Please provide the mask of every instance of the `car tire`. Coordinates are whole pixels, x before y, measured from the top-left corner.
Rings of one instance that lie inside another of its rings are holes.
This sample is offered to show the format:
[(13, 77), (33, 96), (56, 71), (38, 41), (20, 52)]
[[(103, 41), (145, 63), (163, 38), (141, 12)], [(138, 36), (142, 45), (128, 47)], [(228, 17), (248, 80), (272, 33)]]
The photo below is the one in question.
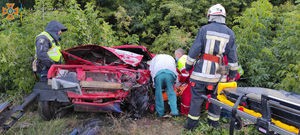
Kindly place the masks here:
[(62, 103), (55, 101), (43, 101), (38, 103), (38, 112), (41, 118), (46, 121), (50, 121), (52, 119), (57, 118), (61, 118), (65, 116), (68, 112), (68, 109), (64, 109), (59, 111), (60, 112), (57, 112), (62, 106), (63, 108)]
[(154, 95), (149, 91), (151, 91), (150, 87), (147, 86), (149, 85), (144, 85), (135, 89), (131, 89), (129, 97), (128, 102), (129, 103), (128, 110), (133, 113), (132, 117), (135, 118), (140, 118), (145, 117), (148, 113), (149, 110), (150, 112), (150, 107), (153, 107), (152, 102), (154, 102), (152, 95)]
[(46, 101), (41, 101), (43, 102), (39, 102), (38, 105), (38, 112), (41, 118), (46, 121), (50, 121), (54, 116), (54, 112), (51, 112), (50, 109), (50, 102)]

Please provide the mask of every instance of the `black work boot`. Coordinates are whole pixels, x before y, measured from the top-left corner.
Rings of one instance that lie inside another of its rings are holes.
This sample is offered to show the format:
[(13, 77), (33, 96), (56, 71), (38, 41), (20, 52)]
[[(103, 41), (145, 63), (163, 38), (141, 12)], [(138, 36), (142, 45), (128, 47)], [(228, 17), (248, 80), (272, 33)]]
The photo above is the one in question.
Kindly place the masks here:
[(184, 125), (184, 128), (191, 131), (195, 131), (193, 130), (197, 127), (192, 125), (191, 125), (188, 123)]
[(193, 131), (197, 126), (198, 128), (199, 122), (198, 120), (193, 120), (190, 118), (188, 118), (188, 120), (187, 124), (184, 125), (184, 127), (185, 129)]
[(220, 121), (214, 121), (210, 119), (208, 119), (208, 123), (210, 127), (211, 126), (216, 129), (218, 128), (219, 122)]

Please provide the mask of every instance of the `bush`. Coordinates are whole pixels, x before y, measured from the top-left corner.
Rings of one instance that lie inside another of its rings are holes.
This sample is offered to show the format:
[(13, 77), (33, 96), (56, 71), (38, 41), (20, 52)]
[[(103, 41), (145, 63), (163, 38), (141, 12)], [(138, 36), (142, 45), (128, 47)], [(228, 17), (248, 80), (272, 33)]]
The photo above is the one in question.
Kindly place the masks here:
[[(115, 34), (110, 25), (98, 16), (98, 11), (95, 10), (95, 5), (91, 3), (87, 3), (84, 10), (81, 10), (75, 0), (71, 0), (68, 5), (68, 8), (54, 11), (45, 11), (41, 10), (31, 11), (27, 9), (24, 9), (24, 14), (22, 24), (18, 15), (15, 20), (10, 20), (2, 18), (0, 23), (2, 24), (0, 29), (2, 29), (0, 36), (1, 47), (0, 52), (0, 69), (1, 67), (0, 76), (1, 91), (12, 90), (24, 90), (30, 92), (35, 82), (31, 68), (31, 57), (35, 55), (35, 36), (42, 32), (51, 20), (56, 20), (60, 22), (68, 28), (68, 31), (61, 34), (62, 39), (61, 44), (63, 49), (86, 44), (97, 44), (105, 46), (114, 46), (119, 45), (118, 38), (113, 34)], [(35, 9), (43, 9), (43, 4), (45, 4), (45, 9), (52, 8), (51, 3), (42, 3), (41, 1), (36, 1)]]

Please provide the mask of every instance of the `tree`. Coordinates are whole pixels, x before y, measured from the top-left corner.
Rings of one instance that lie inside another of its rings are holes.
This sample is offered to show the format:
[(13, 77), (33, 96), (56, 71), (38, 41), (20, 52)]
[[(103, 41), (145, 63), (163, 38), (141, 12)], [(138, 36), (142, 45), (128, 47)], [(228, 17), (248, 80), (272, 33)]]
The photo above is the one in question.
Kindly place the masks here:
[(166, 32), (161, 35), (157, 36), (157, 37), (149, 51), (155, 54), (168, 54), (173, 55), (176, 49), (180, 48), (184, 49), (187, 54), (188, 49), (189, 50), (193, 40), (193, 38), (191, 38), (191, 33), (187, 33), (183, 30), (179, 29), (175, 26), (171, 26), (171, 29), (169, 33), (167, 32)]
[(276, 13), (278, 13), (278, 21), (280, 22), (277, 29), (276, 30), (276, 34), (277, 38), (273, 39), (277, 49), (274, 53), (278, 57), (279, 61), (279, 69), (276, 73), (276, 75), (278, 75), (282, 79), (280, 83), (276, 85), (278, 89), (282, 89), (287, 90), (294, 92), (300, 93), (300, 69), (299, 71), (300, 63), (300, 45), (299, 41), (300, 31), (300, 18), (299, 14), (300, 9), (300, 5), (293, 5), (290, 3), (286, 3), (286, 4), (281, 6), (280, 8), (276, 8)]
[(299, 68), (300, 50), (298, 41), (299, 39), (299, 27), (300, 23), (299, 12), (299, 5), (294, 5), (290, 3), (287, 3), (278, 7), (274, 7), (266, 0), (258, 0), (257, 2), (253, 2), (250, 8), (246, 9), (242, 16), (238, 17), (236, 21), (239, 25), (234, 26), (233, 30), (234, 30), (237, 38), (236, 41), (238, 51), (239, 61), (242, 65), (245, 72), (244, 77), (247, 79), (245, 83), (240, 83), (239, 86), (252, 86), (282, 89), (294, 92), (300, 92), (299, 87)]
[(272, 49), (273, 45), (271, 40), (274, 34), (272, 30), (273, 23), (274, 21), (274, 17), (272, 13), (273, 6), (266, 0), (258, 0), (257, 2), (253, 2), (250, 8), (247, 8), (245, 12), (239, 17), (234, 21), (240, 24), (233, 27), (236, 37), (236, 43), (239, 63), (242, 65), (244, 70), (246, 71), (244, 77), (248, 78), (247, 79), (246, 85), (263, 87), (272, 87), (275, 80), (270, 81), (270, 78), (274, 79), (275, 77), (273, 76), (275, 71), (270, 68), (273, 64), (277, 62), (272, 53)]
[(31, 62), (30, 58), (35, 54), (34, 50), (35, 46), (34, 40), (36, 35), (43, 31), (48, 23), (52, 20), (56, 20), (65, 25), (68, 29), (68, 31), (61, 34), (63, 40), (61, 41), (62, 49), (65, 49), (79, 45), (88, 44), (96, 44), (106, 46), (114, 46), (119, 45), (118, 38), (115, 34), (110, 25), (98, 16), (98, 11), (95, 11), (95, 5), (91, 3), (87, 3), (84, 10), (81, 10), (75, 0), (70, 1), (67, 9), (61, 10), (44, 10), (47, 9), (52, 8), (51, 0), (37, 0), (35, 5), (36, 11), (25, 9), (22, 24), (20, 27), (19, 15), (15, 20), (10, 20), (2, 18), (0, 23), (2, 24), (0, 29), (3, 29), (0, 34), (0, 40), (1, 44), (0, 49), (0, 82), (2, 91), (9, 90), (24, 90), (28, 92), (31, 91), (35, 82), (31, 68)]
[[(200, 27), (206, 24), (208, 19), (206, 15), (210, 6), (219, 3), (225, 7), (227, 15), (226, 18), (226, 24), (233, 28), (236, 36), (236, 44), (238, 52), (238, 58), (245, 72), (244, 78), (247, 80), (243, 83), (237, 83), (241, 86), (252, 86), (285, 89), (299, 92), (299, 87), (297, 82), (299, 79), (299, 45), (298, 41), (299, 33), (299, 0), (289, 0), (268, 2), (268, 0), (246, 0), (242, 1), (236, 0), (229, 1), (223, 0), (214, 0), (210, 1), (204, 0), (120, 0), (92, 0), (92, 2), (87, 2), (87, 0), (69, 0), (35, 0), (34, 10), (29, 10), (32, 0), (27, 0), (30, 5), (23, 5), (23, 23), (20, 22), (20, 17), (18, 16), (13, 20), (9, 20), (2, 16), (0, 18), (0, 40), (1, 44), (0, 49), (0, 90), (24, 89), (29, 91), (35, 82), (30, 71), (30, 57), (34, 55), (34, 40), (36, 35), (43, 31), (50, 20), (57, 20), (63, 24), (68, 28), (67, 32), (62, 33), (62, 50), (79, 45), (88, 44), (97, 44), (105, 46), (114, 46), (124, 44), (144, 45), (153, 53), (165, 53), (173, 55), (173, 52), (179, 47), (188, 51)], [(8, 1), (2, 1), (2, 5)]]
[(156, 37), (166, 32), (170, 32), (170, 26), (174, 26), (187, 32), (195, 36), (199, 28), (207, 23), (208, 18), (206, 16), (209, 7), (215, 4), (220, 3), (226, 8), (227, 12), (227, 23), (231, 28), (234, 24), (233, 21), (235, 17), (240, 15), (242, 11), (244, 11), (246, 7), (248, 7), (253, 0), (249, 0), (241, 2), (237, 0), (231, 1), (218, 1), (196, 0), (187, 0), (183, 1), (179, 0), (141, 0), (133, 0), (129, 1), (103, 1), (99, 2), (100, 7), (99, 8), (101, 16), (107, 21), (114, 25), (113, 29), (118, 32), (117, 33), (120, 38), (121, 42), (124, 44), (128, 43), (128, 37), (132, 37), (130, 35), (136, 34), (138, 37), (140, 45), (145, 45), (151, 48), (151, 45), (155, 40)]

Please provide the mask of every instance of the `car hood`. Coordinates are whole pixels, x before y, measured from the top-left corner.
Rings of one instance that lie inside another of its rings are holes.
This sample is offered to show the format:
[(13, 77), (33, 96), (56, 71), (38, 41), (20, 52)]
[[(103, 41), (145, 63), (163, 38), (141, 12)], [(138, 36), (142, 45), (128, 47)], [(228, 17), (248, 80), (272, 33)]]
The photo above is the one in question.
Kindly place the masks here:
[(144, 61), (148, 61), (152, 59), (153, 57), (153, 55), (149, 52), (145, 46), (129, 45), (123, 45), (119, 46), (111, 47), (112, 48), (123, 50), (132, 52), (138, 54), (143, 55), (143, 59)]
[(106, 47), (97, 45), (82, 45), (84, 46), (79, 46), (68, 49), (62, 51), (62, 54), (67, 65), (94, 65), (98, 66), (115, 65), (130, 65), (134, 67), (136, 67), (143, 59), (143, 55), (128, 51), (114, 48), (110, 47)]

